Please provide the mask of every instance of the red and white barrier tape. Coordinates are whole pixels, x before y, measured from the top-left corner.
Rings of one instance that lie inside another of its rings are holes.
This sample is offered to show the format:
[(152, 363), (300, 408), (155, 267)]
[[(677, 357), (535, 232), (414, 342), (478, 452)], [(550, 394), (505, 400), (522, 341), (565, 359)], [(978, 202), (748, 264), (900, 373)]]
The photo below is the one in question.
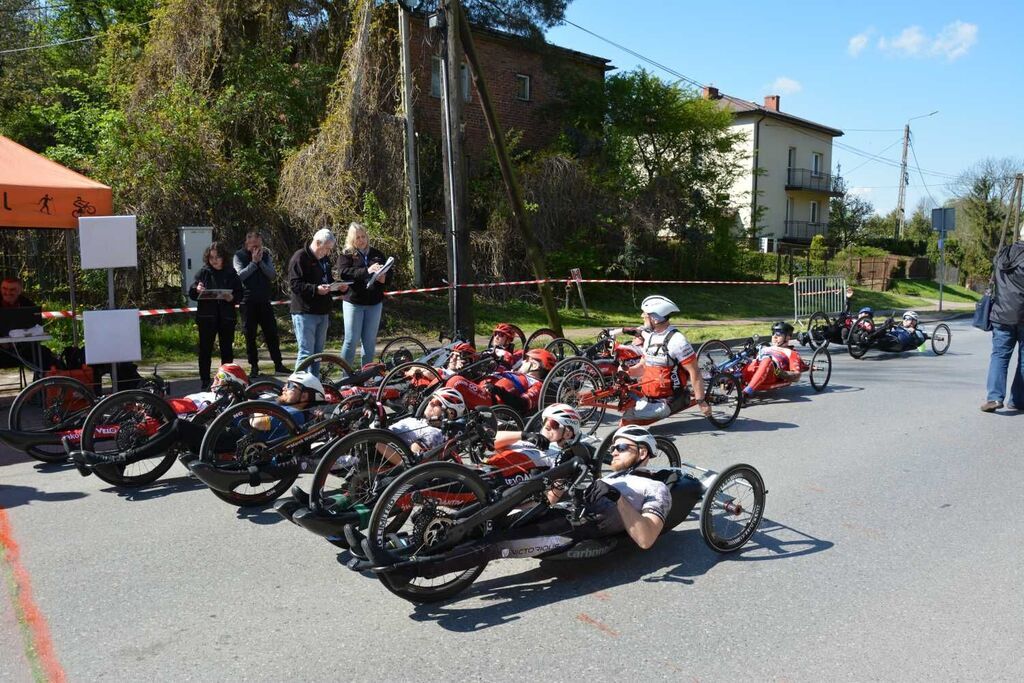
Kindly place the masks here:
[[(640, 280), (618, 279), (582, 279), (580, 283), (625, 284), (667, 284), (682, 285), (701, 284), (724, 285), (772, 285), (792, 286), (788, 283), (753, 281), (689, 280)], [(476, 283), (456, 285), (457, 288), (484, 288), (504, 286), (517, 286), (538, 284), (546, 282), (568, 284), (575, 281), (570, 278), (548, 278), (544, 280), (509, 281), (493, 283)], [(139, 317), (143, 317), (196, 312), (197, 307), (139, 309)], [(387, 291), (384, 295), (391, 297), (404, 295), (444, 291), (454, 288), (450, 285), (443, 286)], [(72, 318), (72, 311), (43, 311), (42, 319)], [(271, 301), (272, 306), (289, 304), (288, 300)], [(81, 313), (75, 317), (81, 321)], [(335, 297), (336, 301), (342, 297)]]

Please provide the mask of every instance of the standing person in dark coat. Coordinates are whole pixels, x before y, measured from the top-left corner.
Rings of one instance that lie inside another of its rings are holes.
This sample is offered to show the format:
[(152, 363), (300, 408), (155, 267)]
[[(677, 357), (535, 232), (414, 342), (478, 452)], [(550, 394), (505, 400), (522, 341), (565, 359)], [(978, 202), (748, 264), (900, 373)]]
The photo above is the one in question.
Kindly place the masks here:
[[(221, 364), (233, 363), (233, 342), (236, 323), (235, 304), (242, 300), (242, 287), (240, 279), (232, 267), (225, 267), (230, 253), (224, 242), (213, 242), (203, 253), (204, 266), (197, 272), (194, 282), (189, 291), (189, 297), (199, 303), (196, 317), (199, 334), (198, 364), (202, 391), (210, 389), (210, 367), (214, 338), (219, 338)], [(199, 300), (200, 294), (207, 289), (231, 290), (231, 300), (211, 299)]]
[(250, 367), (250, 376), (259, 375), (259, 353), (256, 336), (258, 326), (262, 328), (265, 341), (276, 373), (290, 373), (282, 361), (277, 324), (271, 303), (276, 275), (271, 252), (263, 247), (262, 235), (257, 231), (247, 232), (245, 245), (234, 254), (233, 265), (242, 283), (243, 295), (240, 310), (242, 317), (247, 356)]
[[(324, 228), (317, 231), (309, 244), (293, 254), (288, 265), (288, 272), (290, 295), (290, 308), (298, 349), (296, 367), (308, 356), (323, 352), (325, 346), (332, 298), (333, 265), (329, 255), (338, 242), (329, 229)], [(315, 376), (319, 376), (319, 363), (314, 363), (307, 370)], [(348, 287), (342, 287), (336, 291), (344, 292)]]
[(993, 263), (993, 298), (989, 317), (992, 325), (992, 348), (987, 383), (987, 400), (981, 407), (982, 412), (992, 412), (1002, 407), (1006, 394), (1006, 382), (1014, 347), (1017, 346), (1017, 361), (1014, 365), (1014, 371), (1009, 400), (1005, 403), (1008, 409), (1024, 410), (1024, 241), (1016, 241), (1009, 245), (999, 247)]
[(369, 245), (368, 234), (360, 223), (352, 222), (349, 227), (344, 248), (338, 260), (338, 269), (341, 280), (354, 282), (348, 293), (344, 296), (343, 309), (345, 336), (341, 352), (342, 356), (351, 366), (354, 362), (356, 341), (361, 342), (362, 354), (361, 363), (364, 365), (373, 361), (377, 335), (381, 318), (384, 286), (388, 273), (378, 276), (386, 261), (383, 252)]

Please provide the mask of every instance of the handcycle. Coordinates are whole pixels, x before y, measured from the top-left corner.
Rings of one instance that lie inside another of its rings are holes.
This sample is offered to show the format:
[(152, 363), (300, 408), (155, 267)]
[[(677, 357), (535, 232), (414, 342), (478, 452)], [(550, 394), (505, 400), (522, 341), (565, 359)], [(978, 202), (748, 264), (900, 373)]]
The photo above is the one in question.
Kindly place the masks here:
[[(641, 395), (643, 383), (628, 374), (628, 368), (639, 362), (643, 351), (631, 344), (625, 345), (616, 343), (610, 330), (603, 330), (595, 344), (582, 350), (582, 355), (568, 358), (558, 362), (546, 377), (541, 391), (540, 408), (556, 403), (566, 403), (576, 408), (580, 414), (585, 431), (592, 434), (601, 423), (607, 410), (623, 413), (629, 410)], [(707, 418), (715, 427), (727, 428), (736, 418), (740, 409), (739, 384), (730, 373), (712, 373), (705, 381), (705, 397), (712, 410)], [(683, 382), (669, 402), (670, 415), (696, 405), (687, 384)]]
[[(738, 382), (741, 390), (746, 387), (755, 372), (758, 352), (762, 344), (759, 336), (755, 335), (748, 339), (738, 351), (734, 351), (722, 340), (708, 340), (699, 347), (697, 354), (698, 367), (706, 382), (716, 373), (731, 374)], [(825, 344), (816, 348), (809, 362), (800, 359), (800, 373), (806, 373), (811, 387), (817, 392), (824, 390), (830, 380), (832, 369), (832, 358)], [(770, 372), (759, 391), (768, 391), (786, 387), (796, 383)]]
[[(455, 345), (467, 341), (472, 344), (472, 340), (467, 340), (458, 335), (441, 333), (437, 339), (441, 346), (428, 349), (424, 343), (415, 337), (401, 336), (390, 340), (382, 349), (380, 356), (382, 361), (394, 365), (408, 362), (417, 361), (437, 367), (443, 366), (447, 361), (448, 356)], [(557, 338), (557, 334), (549, 328), (539, 328), (528, 336), (521, 328), (513, 324), (511, 327), (523, 351), (533, 348), (545, 348), (549, 343)], [(492, 348), (495, 335), (492, 333), (487, 348)]]
[[(584, 505), (584, 491), (600, 474), (601, 455), (581, 441), (563, 452), (554, 467), (503, 490), (494, 489), (481, 474), (464, 465), (442, 462), (425, 463), (400, 474), (381, 495), (369, 516), (367, 534), (360, 544), (372, 570), (389, 591), (412, 602), (429, 602), (451, 598), (472, 584), (491, 560), (511, 558), (572, 559), (595, 557), (613, 550), (623, 535), (603, 539), (595, 518)], [(738, 551), (756, 531), (763, 515), (766, 491), (761, 476), (752, 466), (737, 463), (718, 474), (687, 463), (678, 467), (646, 473), (669, 486), (672, 502), (662, 533), (677, 527), (700, 501), (700, 534), (714, 552), (727, 553)], [(561, 487), (569, 494), (551, 507), (544, 496), (549, 489)]]
[(892, 314), (879, 325), (875, 323), (873, 318), (867, 317), (861, 318), (853, 322), (848, 338), (848, 351), (851, 357), (859, 360), (872, 348), (891, 353), (899, 353), (909, 351), (930, 341), (932, 350), (938, 356), (945, 354), (951, 343), (951, 330), (946, 323), (938, 323), (930, 334), (920, 329), (922, 337), (914, 339), (915, 343), (907, 345), (889, 332), (899, 325)]
[(832, 317), (823, 311), (814, 312), (808, 320), (806, 332), (800, 335), (800, 343), (809, 345), (815, 350), (823, 346), (827, 348), (830, 343), (845, 346), (851, 326), (856, 318), (850, 311), (850, 302), (854, 294), (852, 288), (847, 287), (844, 310)]

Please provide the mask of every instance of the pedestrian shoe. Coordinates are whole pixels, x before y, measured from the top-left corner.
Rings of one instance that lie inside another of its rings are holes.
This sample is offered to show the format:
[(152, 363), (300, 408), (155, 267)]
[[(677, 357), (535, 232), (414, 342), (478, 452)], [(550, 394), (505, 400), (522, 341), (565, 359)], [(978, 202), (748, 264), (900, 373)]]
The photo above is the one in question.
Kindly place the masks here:
[(992, 412), (1003, 407), (1002, 403), (998, 401), (990, 400), (981, 405), (980, 410), (988, 413)]
[(249, 372), (250, 377), (255, 376), (257, 376), (261, 374), (258, 366), (254, 365), (250, 367), (250, 374)]
[(1004, 407), (1008, 410), (1012, 410), (1015, 411), (1019, 410), (1019, 409), (1015, 403), (1011, 402), (1007, 402)]
[(274, 368), (274, 374), (286, 374), (290, 375), (291, 371), (287, 367), (282, 364), (276, 364)]

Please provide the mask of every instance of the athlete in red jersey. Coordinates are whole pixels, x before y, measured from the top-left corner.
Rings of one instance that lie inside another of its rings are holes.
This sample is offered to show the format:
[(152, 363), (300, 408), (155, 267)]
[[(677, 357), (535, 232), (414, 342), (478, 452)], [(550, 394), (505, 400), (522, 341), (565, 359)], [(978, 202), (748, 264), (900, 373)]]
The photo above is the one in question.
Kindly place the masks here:
[(744, 389), (744, 393), (747, 397), (762, 387), (771, 374), (784, 381), (791, 382), (798, 380), (801, 374), (801, 359), (797, 351), (788, 345), (794, 329), (791, 324), (780, 321), (773, 325), (772, 330), (771, 345), (763, 346), (759, 349), (757, 359), (750, 367), (750, 376)]

